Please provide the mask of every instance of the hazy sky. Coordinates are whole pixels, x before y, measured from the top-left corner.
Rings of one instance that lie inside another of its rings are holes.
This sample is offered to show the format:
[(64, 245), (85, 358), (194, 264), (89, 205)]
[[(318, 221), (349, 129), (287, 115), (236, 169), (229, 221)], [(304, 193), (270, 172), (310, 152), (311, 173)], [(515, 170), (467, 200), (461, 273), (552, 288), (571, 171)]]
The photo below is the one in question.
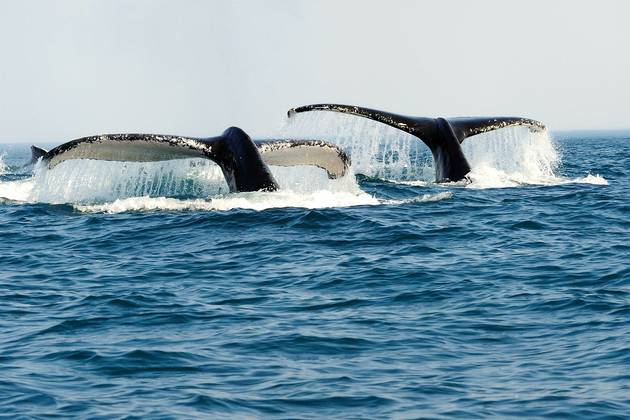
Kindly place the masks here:
[(553, 129), (630, 128), (630, 1), (504, 1), (285, 0), (245, 1), (176, 1), (0, 0), (0, 142), (61, 141), (97, 133), (136, 132), (212, 136), (235, 124), (254, 136), (272, 133), (280, 124), (287, 108), (309, 103), (330, 102), (357, 104), (417, 116), (514, 115), (539, 119)]

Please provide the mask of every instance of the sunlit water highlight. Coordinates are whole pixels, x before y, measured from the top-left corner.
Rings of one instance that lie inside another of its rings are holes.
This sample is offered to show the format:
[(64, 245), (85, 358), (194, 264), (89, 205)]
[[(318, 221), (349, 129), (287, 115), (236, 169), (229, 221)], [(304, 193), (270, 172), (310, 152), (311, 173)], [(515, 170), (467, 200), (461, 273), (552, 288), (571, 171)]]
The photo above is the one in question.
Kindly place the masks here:
[[(630, 412), (628, 338), (630, 334), (630, 181), (629, 135), (532, 136), (525, 130), (510, 130), (465, 141), (464, 147), (473, 167), (469, 182), (435, 185), (428, 153), (417, 140), (359, 123), (345, 122), (334, 139), (352, 151), (354, 174), (340, 180), (329, 180), (321, 170), (310, 168), (272, 168), (283, 189), (275, 193), (229, 194), (217, 166), (194, 160), (151, 164), (69, 161), (50, 171), (20, 169), (29, 158), (27, 145), (0, 146), (0, 387), (0, 405), (7, 416), (111, 417), (346, 418), (387, 417), (530, 418), (534, 417), (623, 418)], [(284, 128), (307, 138), (321, 125), (306, 120), (303, 127)], [(363, 140), (355, 142), (348, 128)]]

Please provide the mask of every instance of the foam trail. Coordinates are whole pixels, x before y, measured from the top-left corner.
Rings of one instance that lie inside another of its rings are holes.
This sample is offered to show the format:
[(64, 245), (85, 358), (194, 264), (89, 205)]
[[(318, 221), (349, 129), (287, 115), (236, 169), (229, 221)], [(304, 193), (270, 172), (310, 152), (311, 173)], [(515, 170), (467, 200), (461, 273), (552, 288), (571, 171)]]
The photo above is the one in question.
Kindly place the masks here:
[(235, 209), (249, 209), (259, 211), (274, 208), (301, 208), (314, 209), (358, 206), (393, 205), (434, 202), (452, 198), (452, 193), (447, 191), (433, 194), (425, 194), (410, 199), (398, 200), (380, 200), (366, 193), (333, 192), (324, 190), (307, 193), (298, 193), (291, 191), (280, 191), (269, 193), (252, 192), (231, 194), (206, 200), (200, 199), (190, 199), (186, 200), (162, 197), (135, 197), (116, 200), (110, 203), (88, 205), (84, 204), (75, 204), (74, 207), (79, 211), (91, 213), (107, 213), (161, 211), (227, 211)]
[(281, 191), (270, 193), (264, 193), (256, 192), (231, 194), (206, 200), (202, 199), (192, 199), (186, 200), (161, 197), (135, 197), (115, 200), (111, 203), (88, 205), (74, 205), (78, 210), (86, 212), (97, 212), (114, 213), (132, 211), (150, 211), (154, 210), (169, 211), (226, 211), (238, 208), (255, 210), (259, 211), (272, 208), (284, 208), (288, 207), (307, 208), (318, 208), (345, 207), (361, 205), (373, 205), (380, 204), (378, 200), (366, 193), (361, 194), (343, 193), (327, 191), (320, 191), (304, 194), (297, 193), (290, 191)]

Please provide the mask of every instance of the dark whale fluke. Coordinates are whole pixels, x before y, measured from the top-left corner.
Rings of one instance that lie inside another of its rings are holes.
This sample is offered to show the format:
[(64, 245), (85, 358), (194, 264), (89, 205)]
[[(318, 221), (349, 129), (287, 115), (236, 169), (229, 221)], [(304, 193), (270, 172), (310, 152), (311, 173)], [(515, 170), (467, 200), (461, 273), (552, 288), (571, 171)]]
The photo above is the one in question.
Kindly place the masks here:
[(111, 161), (129, 161), (144, 162), (191, 158), (208, 158), (219, 165), (231, 192), (262, 191), (274, 191), (279, 188), (269, 169), (262, 159), (257, 147), (244, 131), (236, 127), (229, 127), (220, 136), (209, 138), (194, 138), (166, 135), (138, 134), (121, 134), (90, 136), (65, 143), (52, 149), (42, 157), (50, 169), (67, 160), (76, 159), (87, 159)]
[(192, 158), (208, 158), (219, 165), (231, 192), (266, 191), (276, 191), (278, 186), (267, 165), (291, 166), (298, 165), (314, 165), (326, 170), (330, 178), (342, 177), (346, 172), (350, 163), (347, 155), (336, 146), (323, 141), (311, 140), (259, 140), (255, 142), (240, 128), (232, 127), (224, 131), (222, 135), (210, 138), (199, 138), (165, 135), (141, 134), (121, 134), (90, 136), (67, 142), (47, 152), (38, 148), (38, 153), (50, 168), (70, 159), (86, 159), (112, 161), (128, 161), (145, 162)]
[(411, 117), (362, 107), (332, 104), (316, 104), (295, 108), (288, 111), (289, 118), (295, 113), (314, 111), (329, 111), (350, 114), (378, 121), (416, 136), (430, 148), (434, 159), (436, 174), (436, 182), (457, 181), (464, 179), (471, 169), (464, 155), (460, 145), (466, 138), (486, 132), (510, 126), (521, 125), (527, 126), (533, 131), (541, 131), (546, 128), (542, 123), (529, 119), (517, 117), (489, 117), (439, 118)]

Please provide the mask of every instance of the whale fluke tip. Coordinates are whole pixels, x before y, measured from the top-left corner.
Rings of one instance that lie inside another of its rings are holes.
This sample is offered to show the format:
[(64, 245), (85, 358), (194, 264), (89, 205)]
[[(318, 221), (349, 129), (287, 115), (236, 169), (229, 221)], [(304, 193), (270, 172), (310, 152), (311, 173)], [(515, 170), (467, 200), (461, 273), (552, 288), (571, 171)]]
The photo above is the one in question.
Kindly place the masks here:
[(436, 118), (408, 116), (357, 106), (334, 104), (315, 104), (291, 108), (296, 113), (315, 111), (328, 111), (348, 114), (370, 119), (390, 126), (406, 132), (417, 137), (429, 147), (433, 155), (436, 171), (436, 182), (457, 181), (464, 178), (470, 170), (470, 166), (460, 146), (465, 139), (472, 136), (511, 126), (527, 126), (531, 132), (542, 132), (546, 130), (545, 125), (538, 121), (520, 117), (474, 117)]
[(31, 159), (30, 164), (34, 165), (39, 159), (43, 157), (47, 154), (47, 150), (41, 148), (34, 145), (31, 145)]

